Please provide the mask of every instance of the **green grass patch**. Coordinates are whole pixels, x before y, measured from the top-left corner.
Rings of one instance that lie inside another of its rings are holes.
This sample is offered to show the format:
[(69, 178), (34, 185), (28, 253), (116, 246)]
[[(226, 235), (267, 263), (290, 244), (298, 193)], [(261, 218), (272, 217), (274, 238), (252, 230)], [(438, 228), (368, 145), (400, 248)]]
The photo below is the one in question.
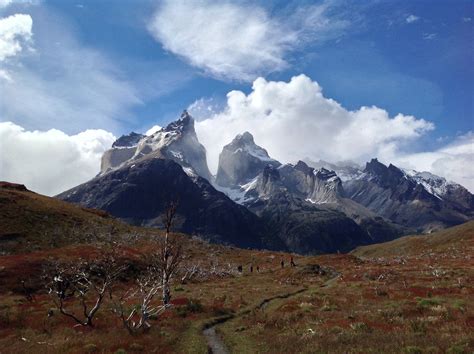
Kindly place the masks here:
[(431, 298), (416, 298), (417, 302), (417, 306), (420, 308), (430, 308), (434, 306), (437, 306), (443, 303), (444, 302), (442, 299), (434, 297), (429, 297)]

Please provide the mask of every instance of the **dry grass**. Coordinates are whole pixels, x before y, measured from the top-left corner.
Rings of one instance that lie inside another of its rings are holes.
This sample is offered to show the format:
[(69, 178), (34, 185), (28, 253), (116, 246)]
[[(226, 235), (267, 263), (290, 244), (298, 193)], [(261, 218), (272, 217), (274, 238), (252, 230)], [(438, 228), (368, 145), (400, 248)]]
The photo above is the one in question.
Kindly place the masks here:
[[(131, 336), (111, 310), (111, 301), (107, 301), (98, 314), (95, 328), (77, 327), (72, 321), (57, 312), (42, 287), (40, 276), (42, 266), (50, 257), (70, 261), (80, 258), (94, 258), (101, 252), (97, 240), (89, 244), (71, 242), (69, 218), (90, 219), (93, 225), (116, 224), (112, 219), (38, 196), (38, 205), (28, 201), (32, 220), (25, 222), (24, 239), (33, 242), (44, 233), (33, 233), (36, 218), (50, 207), (54, 216), (63, 227), (65, 244), (37, 243), (37, 251), (17, 247), (13, 254), (0, 256), (0, 353), (96, 353), (171, 352), (206, 353), (207, 345), (201, 328), (215, 318), (232, 318), (216, 327), (231, 352), (246, 353), (382, 353), (470, 353), (474, 351), (474, 250), (473, 223), (449, 230), (431, 239), (411, 238), (359, 250), (353, 255), (330, 255), (311, 257), (294, 256), (297, 267), (288, 267), (290, 255), (276, 252), (245, 250), (212, 245), (183, 236), (187, 264), (197, 264), (206, 269), (213, 268), (231, 270), (231, 275), (211, 275), (182, 284), (175, 282), (172, 287), (173, 308), (154, 321), (150, 331)], [(139, 229), (143, 237), (120, 243), (121, 260), (130, 264), (135, 271), (140, 270), (142, 255), (156, 247), (152, 239), (161, 236), (156, 230)], [(134, 277), (132, 272), (122, 280), (116, 292), (125, 291)], [(32, 302), (25, 298), (21, 280), (35, 292)], [(7, 227), (20, 228), (22, 221), (18, 218)], [(281, 270), (280, 261), (284, 257), (287, 266)], [(236, 272), (239, 265), (243, 265), (243, 274)], [(38, 228), (48, 228), (43, 219)], [(67, 216), (63, 221), (59, 213), (63, 210)], [(19, 200), (18, 213), (24, 207)], [(40, 206), (44, 201), (53, 204)], [(248, 271), (252, 264), (255, 272)], [(0, 215), (8, 215), (3, 209)]]

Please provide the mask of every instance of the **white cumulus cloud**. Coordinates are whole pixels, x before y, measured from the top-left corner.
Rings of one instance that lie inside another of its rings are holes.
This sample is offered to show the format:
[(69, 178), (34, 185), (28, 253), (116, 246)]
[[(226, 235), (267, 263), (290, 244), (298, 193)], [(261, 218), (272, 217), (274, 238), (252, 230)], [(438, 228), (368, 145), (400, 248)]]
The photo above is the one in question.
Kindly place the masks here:
[(16, 55), (21, 52), (25, 44), (31, 40), (32, 34), (32, 28), (33, 22), (30, 15), (22, 14), (16, 14), (0, 19), (0, 62)]
[(25, 184), (31, 190), (48, 195), (54, 195), (73, 187), (94, 177), (100, 169), (100, 162), (102, 154), (109, 148), (115, 139), (114, 135), (104, 130), (87, 130), (75, 135), (68, 135), (59, 130), (53, 129), (46, 131), (28, 131), (11, 122), (0, 122), (0, 179), (12, 182)]
[(223, 146), (227, 144), (238, 134), (248, 131), (254, 135), (256, 143), (267, 149), (270, 155), (284, 163), (293, 162), (307, 157), (316, 162), (320, 159), (332, 162), (343, 161), (354, 161), (362, 165), (372, 157), (377, 157), (385, 163), (392, 163), (400, 167), (430, 172), (460, 184), (474, 192), (474, 132), (470, 132), (433, 151), (410, 153), (414, 142), (424, 134), (434, 129), (434, 123), (408, 115), (398, 114), (392, 117), (383, 109), (376, 107), (362, 107), (353, 111), (348, 110), (332, 99), (324, 97), (320, 85), (305, 75), (299, 75), (286, 82), (268, 81), (262, 78), (255, 80), (250, 93), (246, 94), (240, 91), (232, 91), (227, 94), (227, 104), (220, 113), (212, 113), (196, 122), (196, 129), (199, 139), (207, 149), (207, 156), (210, 169), (215, 173), (218, 165), (218, 158)]
[(280, 70), (288, 66), (286, 55), (305, 41), (323, 41), (338, 35), (348, 25), (347, 21), (329, 17), (327, 3), (299, 8), (291, 15), (283, 17), (270, 16), (265, 9), (259, 6), (232, 2), (192, 1), (171, 0), (162, 2), (149, 25), (149, 30), (156, 40), (160, 42), (165, 49), (179, 56), (192, 65), (218, 78), (252, 81), (259, 74)]
[(275, 82), (259, 78), (254, 81), (251, 92), (247, 95), (240, 91), (230, 91), (227, 96), (227, 107), (220, 113), (212, 115), (206, 119), (196, 122), (196, 128), (199, 139), (207, 149), (209, 166), (216, 173), (219, 155), (223, 146), (231, 141), (237, 134), (247, 131), (253, 134), (257, 143), (267, 149), (271, 156), (283, 162), (293, 162), (306, 157), (316, 160), (321, 159), (332, 161), (354, 160), (361, 163), (375, 156), (384, 156), (402, 147), (408, 142), (433, 129), (433, 124), (425, 120), (401, 114), (391, 117), (385, 110), (375, 107), (363, 107), (355, 111), (349, 111), (332, 99), (324, 97), (320, 86), (305, 75), (299, 75), (286, 82)]

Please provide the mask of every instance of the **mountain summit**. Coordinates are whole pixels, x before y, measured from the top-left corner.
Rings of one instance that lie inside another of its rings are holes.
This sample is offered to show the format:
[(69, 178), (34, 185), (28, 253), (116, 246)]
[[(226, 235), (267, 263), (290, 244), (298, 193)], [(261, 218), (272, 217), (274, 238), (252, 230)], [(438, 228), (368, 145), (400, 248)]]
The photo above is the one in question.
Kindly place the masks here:
[(249, 132), (245, 132), (236, 136), (233, 141), (224, 147), (219, 157), (219, 164), (216, 179), (217, 184), (224, 187), (230, 187), (243, 185), (247, 183), (259, 173), (265, 166), (270, 165), (276, 167), (281, 165), (279, 162), (271, 158), (266, 150), (255, 143), (254, 138)]
[(133, 164), (140, 160), (152, 158), (165, 158), (173, 160), (185, 168), (185, 172), (191, 175), (198, 175), (208, 180), (211, 180), (211, 174), (207, 166), (206, 157), (206, 151), (204, 147), (198, 140), (194, 126), (194, 120), (190, 114), (185, 110), (178, 119), (150, 136), (145, 136), (134, 133), (120, 138), (113, 144), (112, 148), (105, 153), (102, 159), (102, 163), (101, 174), (107, 173), (111, 171), (129, 164)]

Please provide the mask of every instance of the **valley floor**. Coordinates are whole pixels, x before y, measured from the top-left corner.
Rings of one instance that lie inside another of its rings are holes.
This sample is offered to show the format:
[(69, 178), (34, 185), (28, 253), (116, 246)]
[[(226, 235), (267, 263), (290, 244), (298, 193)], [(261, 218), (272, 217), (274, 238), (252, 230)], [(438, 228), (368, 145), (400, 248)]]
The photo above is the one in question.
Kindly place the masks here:
[[(152, 352), (207, 353), (209, 336), (202, 332), (208, 327), (216, 333), (215, 339), (225, 352), (234, 353), (393, 353), (472, 353), (474, 349), (474, 245), (472, 237), (461, 247), (455, 247), (441, 253), (427, 252), (414, 255), (364, 258), (353, 255), (331, 255), (310, 257), (294, 256), (296, 267), (289, 267), (290, 255), (274, 252), (242, 250), (205, 244), (197, 248), (190, 248), (191, 258), (203, 265), (207, 262), (223, 269), (237, 269), (238, 264), (243, 266), (243, 274), (235, 272), (231, 275), (216, 275), (182, 284), (174, 283), (172, 290), (173, 307), (152, 323), (152, 328), (146, 333), (130, 335), (106, 306), (99, 312), (95, 328), (79, 327), (56, 311), (48, 295), (40, 291), (30, 299), (25, 298), (19, 285), (20, 274), (35, 274), (36, 262), (45, 257), (32, 254), (0, 257), (0, 283), (3, 288), (0, 303), (0, 353), (113, 353)], [(81, 253), (85, 245), (62, 249), (62, 255)], [(280, 262), (283, 258), (285, 265), (282, 270)]]

